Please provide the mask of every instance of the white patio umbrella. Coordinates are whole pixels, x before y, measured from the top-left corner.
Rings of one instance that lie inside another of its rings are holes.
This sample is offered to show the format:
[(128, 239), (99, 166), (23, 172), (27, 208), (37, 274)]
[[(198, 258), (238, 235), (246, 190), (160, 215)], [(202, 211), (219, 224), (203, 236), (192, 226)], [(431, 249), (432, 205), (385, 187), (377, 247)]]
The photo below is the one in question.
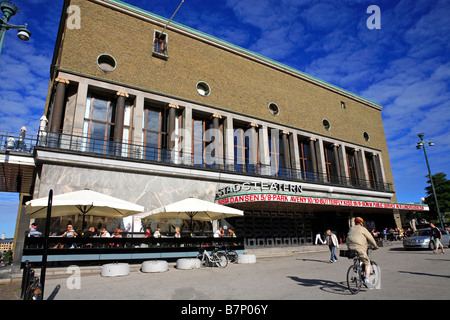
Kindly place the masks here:
[[(110, 217), (120, 218), (139, 213), (144, 212), (144, 207), (133, 203), (100, 193), (89, 190), (82, 190), (58, 195), (54, 195), (52, 203), (52, 217), (57, 217), (71, 215), (79, 213), (83, 215), (83, 227), (85, 215), (92, 215)], [(48, 197), (44, 197), (26, 202), (26, 214), (33, 218), (46, 218), (46, 209), (48, 205)]]
[(172, 218), (179, 218), (184, 219), (189, 218), (191, 221), (191, 229), (193, 219), (200, 221), (211, 221), (236, 216), (243, 216), (244, 212), (240, 210), (206, 201), (194, 198), (188, 198), (183, 200), (169, 204), (160, 208), (141, 214), (142, 219)]

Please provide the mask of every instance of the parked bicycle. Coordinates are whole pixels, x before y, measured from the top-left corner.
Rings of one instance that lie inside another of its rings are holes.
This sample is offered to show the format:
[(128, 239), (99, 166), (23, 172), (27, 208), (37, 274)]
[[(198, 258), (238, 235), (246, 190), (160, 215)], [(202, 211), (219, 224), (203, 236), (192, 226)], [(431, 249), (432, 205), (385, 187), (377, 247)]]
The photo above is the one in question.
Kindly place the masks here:
[(30, 263), (26, 260), (23, 272), (22, 285), (21, 297), (25, 300), (42, 300), (42, 286), (39, 278), (35, 276), (35, 271), (31, 267)]
[[(367, 288), (375, 288), (379, 283), (380, 279), (379, 268), (376, 262), (369, 258), (371, 265), (370, 270), (369, 283), (369, 287), (365, 282), (365, 265), (360, 259), (357, 254), (356, 250), (340, 250), (340, 256), (346, 257), (349, 259), (353, 259), (353, 264), (348, 268), (347, 275), (347, 284), (348, 288), (352, 294), (357, 294), (361, 289), (363, 285)], [(371, 249), (368, 247), (367, 252), (368, 258), (370, 255)]]
[(199, 253), (197, 257), (201, 262), (201, 266), (205, 267), (208, 266), (215, 266), (219, 267), (224, 268), (228, 265), (229, 260), (226, 254), (222, 252), (218, 252), (219, 249), (216, 247), (212, 250), (211, 254), (208, 253), (206, 249), (202, 248), (199, 249)]
[(220, 253), (224, 253), (227, 257), (229, 261), (229, 263), (237, 263), (238, 259), (238, 255), (236, 251), (232, 250), (229, 249), (228, 246), (224, 246)]

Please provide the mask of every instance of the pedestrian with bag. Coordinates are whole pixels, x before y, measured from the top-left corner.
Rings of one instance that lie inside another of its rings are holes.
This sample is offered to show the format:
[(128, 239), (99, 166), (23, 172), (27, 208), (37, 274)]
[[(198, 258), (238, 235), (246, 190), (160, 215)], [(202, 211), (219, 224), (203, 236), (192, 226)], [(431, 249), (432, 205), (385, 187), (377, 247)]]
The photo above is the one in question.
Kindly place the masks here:
[(440, 246), (442, 254), (445, 254), (444, 248), (442, 242), (441, 243), (442, 236), (442, 232), (432, 223), (430, 223), (431, 232), (430, 233), (430, 241), (434, 238), (435, 249), (433, 252), (433, 254), (437, 254), (437, 252)]

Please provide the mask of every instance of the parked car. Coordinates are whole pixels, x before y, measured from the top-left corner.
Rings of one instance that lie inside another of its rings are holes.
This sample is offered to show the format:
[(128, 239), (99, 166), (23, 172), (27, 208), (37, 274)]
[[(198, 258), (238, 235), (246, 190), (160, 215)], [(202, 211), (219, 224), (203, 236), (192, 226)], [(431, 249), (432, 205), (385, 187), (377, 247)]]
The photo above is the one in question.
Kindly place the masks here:
[[(403, 247), (406, 249), (428, 249), (435, 250), (436, 246), (433, 238), (430, 242), (431, 231), (430, 227), (425, 229), (418, 230), (411, 236), (403, 240)], [(450, 235), (446, 230), (441, 230), (442, 236), (441, 241), (444, 247), (449, 247)]]

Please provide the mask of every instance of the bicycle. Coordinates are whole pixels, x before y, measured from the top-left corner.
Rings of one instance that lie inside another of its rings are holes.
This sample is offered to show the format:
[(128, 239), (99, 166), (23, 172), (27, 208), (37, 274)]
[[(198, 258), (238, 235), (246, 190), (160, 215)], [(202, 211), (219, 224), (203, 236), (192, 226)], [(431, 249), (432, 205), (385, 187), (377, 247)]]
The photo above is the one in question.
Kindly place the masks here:
[(228, 265), (229, 260), (226, 254), (222, 252), (218, 252), (219, 249), (216, 247), (212, 250), (211, 254), (208, 253), (206, 249), (199, 248), (199, 252), (201, 252), (197, 255), (197, 259), (199, 259), (201, 263), (201, 266), (205, 267), (208, 266), (215, 266), (219, 267), (224, 268)]
[(22, 298), (25, 300), (42, 300), (42, 286), (39, 278), (35, 276), (35, 271), (31, 267), (31, 266), (27, 260), (25, 263), (23, 274), (22, 283), (21, 299)]
[(238, 254), (233, 250), (229, 250), (228, 247), (229, 246), (225, 246), (221, 253), (224, 253), (227, 257), (229, 261), (229, 263), (237, 263), (238, 259)]
[(38, 277), (33, 277), (30, 281), (30, 282), (26, 289), (24, 296), (24, 300), (42, 300), (42, 286)]
[[(347, 275), (347, 284), (349, 291), (353, 294), (357, 294), (361, 289), (363, 285), (367, 288), (375, 288), (379, 283), (380, 277), (378, 264), (374, 260), (369, 259), (371, 264), (369, 280), (369, 287), (365, 282), (365, 266), (358, 256), (356, 250), (341, 250), (340, 255), (348, 258), (349, 259), (353, 259), (353, 264), (348, 268)], [(367, 248), (367, 254), (369, 258), (371, 248)]]

